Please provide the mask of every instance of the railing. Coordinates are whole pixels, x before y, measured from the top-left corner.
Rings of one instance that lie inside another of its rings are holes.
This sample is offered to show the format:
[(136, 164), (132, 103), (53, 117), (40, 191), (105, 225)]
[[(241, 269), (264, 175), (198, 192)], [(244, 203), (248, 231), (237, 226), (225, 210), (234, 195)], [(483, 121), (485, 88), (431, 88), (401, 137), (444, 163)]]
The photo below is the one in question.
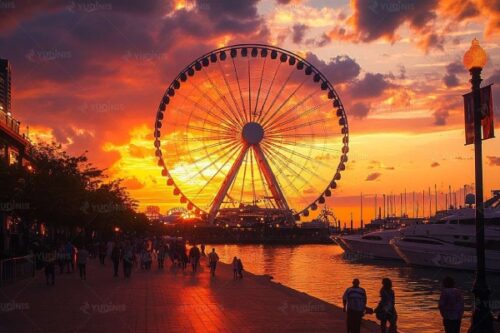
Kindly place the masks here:
[(19, 128), (20, 122), (13, 118), (8, 114), (2, 111), (0, 111), (0, 121), (1, 123), (6, 125), (6, 127), (18, 134), (19, 134)]
[(4, 285), (4, 284), (18, 281), (22, 279), (34, 277), (35, 273), (35, 261), (33, 255), (26, 255), (28, 256), (10, 258), (6, 259), (0, 261), (0, 286)]

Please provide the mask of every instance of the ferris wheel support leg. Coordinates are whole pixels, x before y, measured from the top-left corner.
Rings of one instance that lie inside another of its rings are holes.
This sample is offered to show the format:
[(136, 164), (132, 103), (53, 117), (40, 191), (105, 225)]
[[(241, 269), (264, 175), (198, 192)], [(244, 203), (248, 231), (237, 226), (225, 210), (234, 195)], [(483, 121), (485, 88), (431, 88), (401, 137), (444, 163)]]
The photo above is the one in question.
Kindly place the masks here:
[(208, 215), (208, 223), (213, 224), (215, 220), (216, 216), (225, 197), (239, 170), (241, 166), (245, 156), (250, 146), (245, 145), (241, 150), (226, 177), (223, 183), (213, 201), (212, 206)]
[(286, 216), (289, 221), (293, 220), (292, 216), (288, 213), (290, 210), (286, 200), (274, 174), (271, 169), (269, 164), (259, 144), (252, 146), (256, 157), (258, 162), (258, 165), (262, 172), (271, 192), (276, 203), (279, 208), (286, 212), (291, 216)]

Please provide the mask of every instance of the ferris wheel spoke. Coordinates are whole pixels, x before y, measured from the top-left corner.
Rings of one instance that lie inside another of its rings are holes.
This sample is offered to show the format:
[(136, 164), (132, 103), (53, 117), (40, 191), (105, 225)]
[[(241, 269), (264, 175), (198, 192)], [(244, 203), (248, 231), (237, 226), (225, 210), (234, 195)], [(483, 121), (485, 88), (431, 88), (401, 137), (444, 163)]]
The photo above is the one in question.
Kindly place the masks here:
[(176, 140), (178, 141), (189, 142), (202, 142), (209, 141), (207, 142), (214, 141), (220, 141), (228, 139), (233, 139), (236, 137), (233, 135), (219, 135), (217, 136), (209, 136), (191, 137), (187, 137), (180, 139)]
[(257, 118), (256, 121), (259, 122), (262, 116), (264, 108), (266, 104), (273, 86), (279, 70), (280, 68), (281, 62), (279, 62), (277, 66), (270, 84), (266, 94), (266, 96), (263, 103), (261, 107)]
[[(213, 82), (208, 73), (208, 71), (203, 71), (214, 90), (216, 91), (219, 96), (219, 98), (223, 100), (225, 102), (224, 103), (231, 113), (233, 118), (237, 121), (240, 127), (240, 128), (244, 125), (240, 121), (239, 117), (236, 116), (233, 109), (229, 103), (228, 102), (226, 96), (222, 95), (218, 87)], [(224, 112), (224, 116), (225, 114), (228, 118), (232, 118), (228, 114)], [(221, 110), (222, 112), (222, 107)]]
[[(266, 154), (274, 159), (272, 160), (277, 162), (276, 163), (279, 167), (288, 170), (293, 172), (291, 173), (295, 173), (295, 172), (288, 164), (281, 161), (274, 153), (263, 147), (263, 149), (266, 153)], [(300, 196), (300, 190), (293, 183), (289, 178), (284, 176), (285, 181), (292, 189), (296, 191), (296, 193), (299, 194), (299, 198)]]
[[(214, 180), (217, 175), (222, 174), (225, 176), (227, 176), (222, 170), (236, 154), (237, 152), (238, 154), (238, 149), (236, 149), (231, 152), (231, 154), (223, 163), (217, 170), (209, 179), (205, 184), (204, 186), (200, 188), (200, 189), (196, 194), (195, 198), (196, 197), (203, 192), (208, 185), (209, 184)], [(223, 155), (218, 158), (219, 160), (228, 155)]]
[(219, 117), (217, 118), (222, 119), (222, 121), (226, 123), (229, 122), (234, 128), (238, 128), (238, 124), (233, 122), (232, 121), (232, 117), (228, 116), (228, 114), (222, 109), (218, 103), (214, 101), (206, 91), (202, 91), (198, 85), (194, 85), (195, 89), (199, 92), (202, 97), (208, 101), (212, 106), (221, 111), (221, 112), (226, 118)]
[(288, 211), (289, 207), (285, 197), (282, 191), (279, 183), (268, 162), (260, 145), (252, 145), (253, 151), (256, 156), (256, 162), (258, 163), (258, 167), (261, 168), (263, 174), (268, 184), (277, 206), (281, 209)]
[(311, 157), (298, 152), (294, 150), (288, 148), (282, 145), (276, 144), (273, 146), (277, 149), (280, 149), (289, 153), (295, 156), (311, 162), (313, 161), (325, 167), (330, 168), (331, 166), (319, 160), (315, 160), (311, 158)]
[(240, 123), (245, 123), (245, 118), (244, 114), (240, 109), (239, 104), (237, 103), (232, 90), (230, 87), (226, 77), (226, 74), (222, 68), (221, 62), (220, 61), (218, 66), (220, 71), (223, 78), (223, 80), (228, 91), (235, 106), (237, 113), (237, 119), (238, 117)]
[[(331, 101), (326, 101), (308, 109), (303, 112), (288, 119), (285, 119), (291, 112), (295, 110), (309, 99), (309, 97), (312, 97), (312, 93), (308, 98), (295, 105), (284, 113), (278, 118), (277, 118), (272, 122), (268, 124), (267, 130), (271, 130), (283, 127), (283, 126), (301, 118), (309, 114), (318, 110), (322, 107), (329, 104)], [(279, 119), (284, 121), (277, 123)]]
[(252, 121), (252, 110), (251, 91), (251, 78), (250, 61), (250, 57), (248, 57), (247, 64), (248, 62), (248, 67), (247, 65), (248, 71), (248, 101), (249, 105), (248, 109), (249, 115), (249, 120)]
[[(305, 167), (305, 164), (301, 165), (294, 160), (285, 155), (278, 150), (271, 146), (267, 145), (265, 145), (265, 147), (273, 152), (286, 162), (287, 165), (293, 165), (295, 166), (303, 172), (307, 173), (311, 176), (315, 177), (323, 182), (328, 183), (330, 182), (319, 175), (319, 174), (312, 171)], [(305, 159), (309, 162), (313, 161), (309, 158)], [(303, 178), (301, 179), (303, 179), (307, 182), (308, 181)]]
[[(285, 100), (270, 116), (268, 119), (263, 119), (263, 121), (262, 126), (265, 127), (279, 112), (291, 99), (296, 93), (298, 91), (302, 88), (303, 84), (307, 81), (307, 76)], [(316, 93), (314, 92), (308, 96), (304, 99), (302, 103), (304, 102), (313, 95)]]
[(207, 145), (204, 145), (200, 147), (192, 149), (191, 152), (192, 153), (193, 153), (205, 150), (208, 153), (207, 149), (215, 147), (218, 147), (222, 145), (230, 143), (234, 143), (234, 140), (226, 140), (222, 141), (222, 140), (219, 142)]
[(228, 131), (224, 130), (217, 130), (217, 129), (201, 127), (189, 124), (187, 124), (186, 127), (187, 128), (195, 130), (202, 132), (207, 132), (220, 134), (225, 135), (229, 135), (234, 133), (234, 132), (232, 133)]
[(287, 86), (290, 79), (294, 73), (294, 71), (292, 70), (285, 81), (280, 88), (278, 92), (274, 98), (271, 104), (268, 108), (267, 111), (264, 112), (261, 119), (259, 119), (261, 123), (264, 123), (267, 115), (273, 107), (276, 102), (281, 95), (286, 86)]
[(282, 144), (292, 146), (306, 147), (309, 148), (326, 152), (337, 153), (341, 152), (340, 151), (339, 149), (334, 149), (323, 146), (324, 147), (319, 147), (315, 145), (300, 142), (283, 140), (270, 138), (266, 139), (270, 141), (274, 144)]
[[(240, 194), (240, 198), (239, 202), (241, 203), (243, 199), (243, 196), (245, 183), (247, 168), (248, 153), (247, 155), (246, 153), (245, 158), (243, 164), (244, 162), (244, 171), (243, 175), (242, 186)], [(234, 186), (234, 181), (233, 184)]]
[[(201, 169), (195, 174), (191, 177), (190, 178), (192, 179), (200, 175), (209, 168), (211, 167), (221, 160), (226, 156), (229, 154), (233, 153), (237, 150), (238, 146), (236, 143), (234, 146), (233, 146), (224, 154), (219, 155), (216, 159), (212, 161)], [(206, 155), (201, 159), (197, 161), (196, 161), (192, 163), (197, 163), (201, 160), (207, 160), (205, 159), (216, 152)], [(221, 150), (217, 151), (220, 152), (220, 151)]]
[[(284, 160), (280, 157), (274, 154), (268, 150), (266, 150), (267, 154), (268, 154), (273, 157), (273, 161), (275, 161), (276, 165), (283, 169), (287, 170), (292, 174), (294, 174), (296, 178), (300, 178), (306, 185), (309, 182), (303, 176), (292, 168), (289, 163)], [(289, 177), (284, 177), (286, 180), (289, 186), (293, 189), (300, 195), (300, 191), (297, 187), (292, 180), (289, 179)]]
[(245, 105), (241, 88), (238, 72), (236, 68), (236, 65), (234, 61), (234, 58), (231, 58), (236, 79), (237, 79), (237, 84), (239, 92), (242, 105), (243, 109), (243, 113), (245, 118), (245, 121), (248, 122), (247, 114)]
[(237, 128), (234, 123), (229, 122), (225, 119), (219, 116), (214, 113), (209, 109), (200, 105), (200, 104), (192, 99), (188, 96), (179, 93), (180, 96), (186, 99), (190, 102), (196, 107), (202, 111), (206, 112), (208, 114), (217, 119), (231, 128), (231, 131), (233, 131)]
[(214, 198), (211, 203), (210, 213), (209, 211), (208, 218), (209, 222), (213, 222), (223, 200), (227, 194), (229, 188), (234, 181), (237, 174), (240, 168), (244, 158), (248, 151), (249, 147), (248, 145), (244, 145), (240, 151), (238, 155), (226, 176), (219, 190)]
[(289, 127), (281, 129), (277, 129), (273, 131), (270, 131), (270, 134), (274, 134), (279, 133), (286, 132), (299, 129), (304, 127), (309, 126), (320, 123), (324, 123), (326, 121), (323, 119), (318, 119), (316, 120), (315, 120), (299, 124)]
[(267, 57), (265, 57), (263, 63), (260, 78), (259, 86), (258, 89), (257, 94), (254, 111), (253, 112), (252, 114), (254, 118), (254, 121), (257, 116), (257, 109), (259, 101), (260, 93), (261, 91), (264, 74), (265, 67), (267, 59)]
[(270, 197), (268, 190), (268, 185), (266, 185), (263, 174), (262, 175), (262, 170), (259, 168), (257, 168), (258, 172), (259, 172), (259, 176), (261, 180), (262, 184), (262, 187), (264, 191), (266, 199)]
[(255, 205), (256, 197), (255, 183), (254, 172), (254, 167), (253, 154), (250, 154), (250, 158), (251, 176), (251, 180), (253, 196), (253, 202)]

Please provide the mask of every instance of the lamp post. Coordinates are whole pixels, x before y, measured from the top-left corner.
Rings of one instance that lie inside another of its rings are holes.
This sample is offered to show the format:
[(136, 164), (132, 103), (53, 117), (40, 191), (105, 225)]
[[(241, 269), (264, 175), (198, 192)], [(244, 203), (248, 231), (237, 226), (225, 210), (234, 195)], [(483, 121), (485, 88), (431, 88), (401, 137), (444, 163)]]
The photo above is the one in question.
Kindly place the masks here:
[(474, 140), (475, 162), (475, 207), (476, 241), (476, 255), (477, 259), (476, 274), (473, 289), (475, 299), (474, 304), (474, 310), (471, 323), (470, 333), (487, 333), (494, 332), (493, 325), (493, 320), (489, 305), (489, 297), (490, 293), (487, 284), (485, 272), (485, 240), (484, 225), (483, 182), (482, 149), (481, 124), (482, 117), (480, 88), (482, 68), (486, 65), (487, 59), (486, 53), (481, 47), (478, 40), (474, 39), (470, 48), (464, 55), (463, 60), (463, 64), (470, 73), (472, 77), (470, 81), (472, 85), (474, 112)]

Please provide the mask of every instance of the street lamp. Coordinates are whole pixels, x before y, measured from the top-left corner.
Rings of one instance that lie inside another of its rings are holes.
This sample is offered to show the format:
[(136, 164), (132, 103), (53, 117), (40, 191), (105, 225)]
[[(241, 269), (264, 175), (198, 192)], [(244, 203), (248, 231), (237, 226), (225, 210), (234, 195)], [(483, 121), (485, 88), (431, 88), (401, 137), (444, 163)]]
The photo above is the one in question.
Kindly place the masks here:
[(474, 111), (474, 139), (475, 161), (475, 191), (476, 247), (476, 255), (477, 259), (476, 274), (473, 289), (475, 299), (471, 327), (469, 332), (474, 333), (487, 333), (494, 332), (492, 315), (489, 306), (489, 297), (490, 293), (487, 284), (485, 270), (485, 244), (484, 221), (482, 150), (481, 123), (482, 117), (480, 88), (482, 68), (487, 64), (487, 57), (486, 53), (481, 47), (478, 40), (474, 39), (470, 48), (464, 55), (463, 60), (464, 65), (471, 75)]

